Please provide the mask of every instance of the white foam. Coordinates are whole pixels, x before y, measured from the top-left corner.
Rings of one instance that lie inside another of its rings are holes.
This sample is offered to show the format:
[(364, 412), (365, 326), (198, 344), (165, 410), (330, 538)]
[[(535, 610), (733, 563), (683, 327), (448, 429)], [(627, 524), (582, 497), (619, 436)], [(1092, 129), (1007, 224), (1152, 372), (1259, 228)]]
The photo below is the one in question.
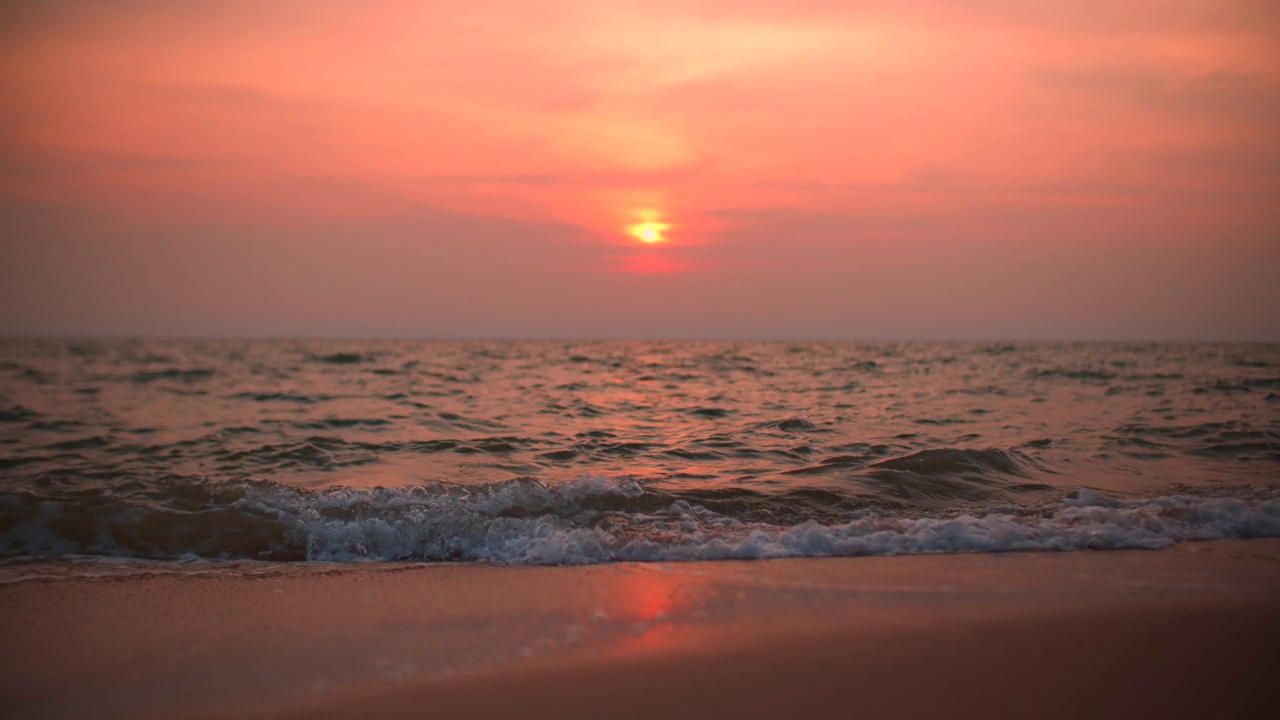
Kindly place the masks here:
[(274, 483), (244, 484), (229, 504), (196, 513), (151, 507), (159, 522), (140, 522), (137, 505), (123, 504), (115, 513), (99, 512), (96, 527), (84, 528), (75, 542), (58, 535), (60, 509), (50, 503), (0, 534), (0, 544), (14, 557), (64, 557), (76, 555), (168, 559), (185, 557), (229, 560), (306, 559), (315, 561), (408, 560), (548, 564), (1011, 551), (1095, 549), (1158, 548), (1185, 540), (1280, 536), (1280, 493), (1231, 498), (1178, 495), (1139, 499), (1120, 498), (1082, 488), (1051, 505), (944, 517), (878, 516), (866, 509), (835, 524), (774, 525), (750, 522), (718, 513), (694, 501), (653, 493), (631, 479), (585, 477), (552, 487), (533, 480), (506, 481), (472, 488), (439, 484), (406, 488), (338, 489), (307, 491)]
[(617, 561), (654, 561), (1090, 549), (1160, 548), (1185, 540), (1280, 536), (1280, 497), (1251, 503), (1240, 499), (1175, 496), (1125, 501), (1082, 489), (1047, 513), (1025, 516), (1003, 513), (942, 518), (864, 518), (833, 526), (810, 522), (786, 528), (737, 522), (681, 501), (673, 504), (664, 517), (634, 517), (623, 532), (578, 525), (559, 517), (491, 517), (484, 520), (469, 512), (465, 519), (451, 513), (404, 515), (392, 521), (383, 517), (342, 521), (309, 517), (300, 520), (311, 560), (401, 559), (447, 559), (529, 564), (575, 564)]

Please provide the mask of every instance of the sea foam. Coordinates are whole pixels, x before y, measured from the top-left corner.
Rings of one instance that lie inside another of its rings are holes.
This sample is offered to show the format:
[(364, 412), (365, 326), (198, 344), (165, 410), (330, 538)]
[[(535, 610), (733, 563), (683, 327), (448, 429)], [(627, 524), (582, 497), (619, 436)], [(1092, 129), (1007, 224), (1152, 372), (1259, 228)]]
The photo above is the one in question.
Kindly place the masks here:
[[(8, 557), (102, 556), (165, 559), (193, 557), (228, 560), (298, 560), (343, 561), (378, 560), (469, 561), (521, 564), (581, 564), (620, 561), (660, 561), (1050, 550), (1156, 548), (1187, 540), (1280, 536), (1280, 494), (1235, 498), (1176, 495), (1131, 500), (1084, 488), (1037, 507), (932, 516), (903, 516), (863, 509), (834, 524), (810, 520), (787, 525), (749, 521), (719, 513), (695, 502), (654, 491), (633, 480), (591, 476), (553, 486), (525, 478), (470, 488), (438, 484), (396, 488), (305, 490), (268, 482), (218, 483), (219, 487), (199, 489), (200, 508), (120, 496), (94, 498), (92, 513), (64, 501), (4, 498), (5, 514), (15, 521), (0, 534), (0, 550)], [(185, 489), (179, 497), (189, 500), (197, 489)]]
[(663, 561), (1018, 551), (1056, 551), (1086, 549), (1158, 549), (1180, 541), (1280, 536), (1280, 497), (1252, 503), (1237, 499), (1172, 496), (1134, 501), (1121, 500), (1083, 489), (1044, 514), (1030, 515), (1002, 513), (935, 518), (866, 517), (830, 526), (811, 521), (787, 528), (736, 522), (685, 503), (672, 505), (664, 513), (632, 520), (620, 531), (574, 525), (550, 516), (530, 518), (494, 517), (489, 522), (473, 526), (474, 516), (458, 527), (447, 518), (416, 515), (390, 519), (325, 520), (312, 513), (302, 521), (310, 559), (336, 561), (370, 559), (464, 560), (530, 564), (580, 564), (619, 561)]

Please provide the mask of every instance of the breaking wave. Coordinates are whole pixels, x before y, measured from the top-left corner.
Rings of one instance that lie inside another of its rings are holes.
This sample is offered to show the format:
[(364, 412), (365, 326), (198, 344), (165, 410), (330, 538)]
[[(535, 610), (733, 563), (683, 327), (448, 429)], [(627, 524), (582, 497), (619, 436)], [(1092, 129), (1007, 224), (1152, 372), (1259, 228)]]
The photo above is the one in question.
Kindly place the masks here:
[[(91, 556), (168, 560), (198, 558), (225, 560), (320, 561), (399, 560), (547, 564), (1046, 550), (1160, 548), (1179, 541), (1280, 536), (1280, 494), (1272, 490), (1248, 499), (1178, 495), (1128, 500), (1085, 488), (1041, 505), (929, 516), (899, 516), (871, 507), (844, 510), (842, 518), (804, 519), (799, 512), (789, 522), (752, 519), (752, 499), (739, 493), (670, 493), (648, 488), (637, 481), (585, 476), (553, 487), (527, 478), (474, 487), (435, 484), (398, 488), (304, 490), (271, 482), (170, 482), (161, 489), (138, 484), (98, 493), (77, 492), (60, 498), (29, 491), (0, 496), (0, 556), (40, 558)], [(765, 504), (775, 508), (787, 498), (770, 497)]]

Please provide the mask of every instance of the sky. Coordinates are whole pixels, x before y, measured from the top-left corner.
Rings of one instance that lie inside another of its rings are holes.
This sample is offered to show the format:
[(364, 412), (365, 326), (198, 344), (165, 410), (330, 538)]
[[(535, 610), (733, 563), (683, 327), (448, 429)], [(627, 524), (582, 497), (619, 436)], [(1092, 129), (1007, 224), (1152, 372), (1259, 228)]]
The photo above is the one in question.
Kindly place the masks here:
[(1009, 0), (864, 2), (860, 0), (560, 0), (553, 2), (336, 2), (329, 0), (50, 0), (0, 3), (0, 334), (503, 338), (1068, 339), (1280, 341), (1280, 4), (1270, 0)]

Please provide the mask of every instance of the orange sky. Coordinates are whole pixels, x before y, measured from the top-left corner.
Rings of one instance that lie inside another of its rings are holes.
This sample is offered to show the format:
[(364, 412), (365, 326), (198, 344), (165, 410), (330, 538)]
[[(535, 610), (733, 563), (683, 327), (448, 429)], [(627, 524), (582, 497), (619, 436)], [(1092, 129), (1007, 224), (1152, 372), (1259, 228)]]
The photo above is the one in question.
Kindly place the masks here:
[(487, 2), (51, 1), (0, 6), (0, 215), (0, 333), (632, 337), (1280, 339), (1280, 21), (1280, 3), (1128, 0), (1124, 2), (771, 0)]

